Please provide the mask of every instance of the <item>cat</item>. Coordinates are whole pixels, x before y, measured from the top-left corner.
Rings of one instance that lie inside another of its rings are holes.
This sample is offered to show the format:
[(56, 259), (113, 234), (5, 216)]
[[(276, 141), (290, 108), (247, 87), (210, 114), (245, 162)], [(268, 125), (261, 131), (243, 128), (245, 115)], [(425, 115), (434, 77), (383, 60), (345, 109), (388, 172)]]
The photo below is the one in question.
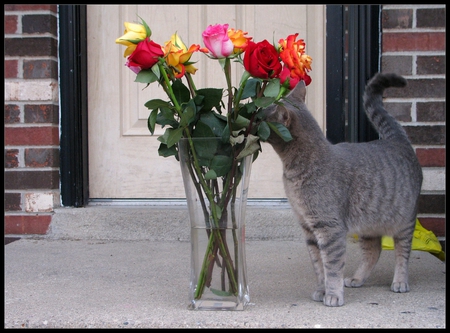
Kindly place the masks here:
[[(383, 107), (382, 94), (387, 87), (406, 87), (406, 81), (401, 75), (378, 73), (367, 83), (363, 98), (365, 110), (370, 120), (378, 132), (381, 139), (363, 143), (345, 143), (331, 144), (326, 138), (305, 104), (306, 86), (301, 80), (284, 100), (282, 104), (270, 106), (263, 110), (266, 121), (281, 123), (290, 130), (293, 140), (286, 142), (273, 132), (267, 139), (282, 161), (284, 189), (290, 205), (304, 232), (309, 253), (317, 278), (317, 286), (312, 295), (313, 301), (322, 301), (324, 305), (334, 307), (344, 305), (344, 287), (361, 287), (378, 261), (381, 251), (381, 236), (386, 235), (394, 238), (396, 263), (391, 291), (401, 293), (408, 292), (410, 288), (408, 281), (408, 264), (417, 211), (417, 204), (423, 177), (421, 167), (404, 129)], [(363, 259), (352, 278), (343, 278), (347, 237), (348, 233), (357, 234), (363, 254)]]

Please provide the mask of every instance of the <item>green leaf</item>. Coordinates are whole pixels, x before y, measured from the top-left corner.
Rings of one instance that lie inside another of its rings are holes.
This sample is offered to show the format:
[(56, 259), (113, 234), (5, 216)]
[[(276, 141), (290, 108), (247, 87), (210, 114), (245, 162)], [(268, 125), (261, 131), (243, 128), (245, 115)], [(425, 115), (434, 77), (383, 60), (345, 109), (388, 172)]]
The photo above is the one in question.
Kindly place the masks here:
[(219, 155), (215, 155), (212, 160), (210, 164), (210, 169), (214, 170), (216, 175), (216, 178), (219, 177), (226, 175), (231, 169), (232, 165), (232, 158), (231, 156)]
[(202, 102), (204, 111), (209, 111), (214, 108), (215, 108), (220, 111), (223, 94), (223, 89), (209, 88), (205, 88), (207, 89), (200, 89), (196, 91), (197, 95), (201, 95), (205, 98)]
[(269, 106), (273, 103), (274, 103), (276, 99), (273, 97), (262, 97), (255, 99), (255, 105), (259, 108), (264, 108)]
[(228, 124), (224, 127), (222, 134), (221, 133), (222, 142), (225, 143), (229, 142), (230, 140), (230, 132)]
[(160, 68), (157, 62), (156, 64), (151, 67), (151, 70), (155, 75), (158, 79), (158, 81), (161, 77)]
[[(192, 134), (194, 141), (194, 146), (198, 156), (200, 158), (206, 159), (207, 161), (211, 161), (215, 154), (217, 150), (218, 142), (215, 137), (211, 129), (206, 125), (200, 121), (196, 123), (196, 127)], [(211, 140), (211, 137), (215, 138)]]
[(272, 79), (266, 87), (264, 91), (264, 96), (276, 98), (279, 94), (281, 88), (280, 81), (279, 79)]
[(170, 108), (171, 106), (169, 102), (159, 99), (154, 99), (149, 101), (148, 101), (144, 104), (145, 106), (146, 107), (151, 110), (160, 108), (165, 107), (166, 107)]
[(197, 123), (196, 122), (195, 128), (192, 134), (193, 137), (213, 137), (215, 136), (213, 130), (205, 123), (200, 119)]
[(168, 148), (166, 144), (162, 143), (161, 143), (158, 149), (158, 152), (159, 156), (166, 157), (173, 156), (177, 157), (178, 155), (177, 151), (175, 146)]
[(176, 144), (181, 139), (183, 132), (184, 128), (180, 127), (176, 129), (167, 128), (165, 133), (169, 132), (168, 133), (168, 134), (166, 142), (168, 148), (169, 148)]
[(258, 85), (260, 85), (260, 80), (256, 79), (249, 79), (246, 83), (242, 96), (241, 95), (241, 100), (246, 99), (250, 97), (255, 97), (256, 95)]
[(150, 114), (148, 118), (148, 128), (152, 135), (154, 134), (155, 127), (158, 111), (158, 109), (153, 109), (153, 110)]
[(158, 137), (157, 140), (167, 145), (169, 148), (174, 144), (181, 138), (180, 133), (182, 134), (183, 128), (180, 127), (180, 128), (173, 129), (175, 128), (167, 128), (164, 133), (164, 134)]
[(209, 112), (207, 113), (202, 113), (200, 117), (200, 121), (206, 125), (212, 130), (213, 134), (213, 136), (218, 136), (218, 137), (222, 136), (223, 131), (226, 125), (227, 125), (226, 120), (224, 120), (215, 116), (217, 114), (215, 113)]
[(168, 108), (164, 107), (161, 107), (156, 120), (156, 123), (164, 127), (165, 125), (169, 125), (174, 128), (178, 128), (179, 124), (177, 120), (175, 120), (174, 114), (172, 110)]
[(235, 121), (233, 121), (232, 128), (234, 130), (240, 129), (244, 127), (247, 128), (250, 123), (249, 119), (246, 118), (240, 115), (239, 114)]
[(151, 30), (145, 21), (139, 16), (138, 16), (141, 20), (142, 21), (142, 25), (144, 26), (146, 31), (147, 37), (151, 37), (152, 32), (151, 31)]
[(159, 78), (153, 73), (151, 69), (146, 69), (148, 70), (141, 70), (137, 75), (135, 79), (135, 82), (145, 83), (149, 84), (153, 82), (158, 81)]
[(212, 169), (208, 171), (204, 176), (206, 180), (212, 180), (217, 178), (218, 177), (214, 170), (212, 170)]
[(178, 79), (174, 81), (172, 85), (172, 89), (174, 93), (174, 95), (179, 104), (186, 103), (190, 100), (190, 92), (188, 88), (183, 84), (181, 80)]
[(258, 110), (259, 110), (256, 106), (254, 102), (252, 102), (247, 104), (246, 105), (246, 111), (248, 114), (252, 114)]
[(195, 119), (196, 110), (196, 106), (193, 100), (191, 98), (187, 104), (185, 108), (181, 114), (180, 126), (185, 127), (191, 124)]
[(292, 137), (289, 131), (285, 126), (280, 123), (271, 122), (267, 122), (271, 130), (272, 130), (278, 135), (286, 142), (288, 142), (292, 140)]
[(262, 141), (266, 141), (270, 135), (270, 128), (266, 122), (264, 121), (262, 121), (259, 125), (257, 131), (258, 136), (259, 136)]

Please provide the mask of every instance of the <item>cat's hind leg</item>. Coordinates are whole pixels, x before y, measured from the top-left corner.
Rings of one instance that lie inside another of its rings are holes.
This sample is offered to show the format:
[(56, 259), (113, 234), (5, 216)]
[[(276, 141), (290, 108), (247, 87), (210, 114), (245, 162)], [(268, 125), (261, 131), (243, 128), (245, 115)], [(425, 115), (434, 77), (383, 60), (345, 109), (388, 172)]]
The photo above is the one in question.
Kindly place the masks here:
[(377, 263), (381, 252), (381, 237), (360, 237), (359, 240), (360, 247), (362, 250), (362, 259), (361, 263), (355, 272), (353, 277), (345, 278), (344, 283), (346, 287), (361, 287), (369, 276), (376, 263)]
[(408, 266), (411, 249), (412, 240), (414, 228), (406, 233), (402, 236), (393, 236), (394, 241), (396, 261), (395, 271), (393, 281), (391, 285), (391, 289), (393, 292), (402, 293), (409, 292), (410, 289), (408, 279)]

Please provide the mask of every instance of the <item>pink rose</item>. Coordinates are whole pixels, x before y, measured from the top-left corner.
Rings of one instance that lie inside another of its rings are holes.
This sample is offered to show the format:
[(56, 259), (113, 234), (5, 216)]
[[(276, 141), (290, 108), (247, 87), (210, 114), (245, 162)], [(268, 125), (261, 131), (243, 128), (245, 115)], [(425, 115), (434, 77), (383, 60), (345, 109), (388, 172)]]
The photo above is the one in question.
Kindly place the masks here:
[(215, 25), (211, 25), (202, 33), (203, 41), (206, 47), (212, 54), (213, 58), (225, 58), (233, 54), (234, 46), (232, 41), (228, 35), (228, 24), (221, 25), (220, 23)]

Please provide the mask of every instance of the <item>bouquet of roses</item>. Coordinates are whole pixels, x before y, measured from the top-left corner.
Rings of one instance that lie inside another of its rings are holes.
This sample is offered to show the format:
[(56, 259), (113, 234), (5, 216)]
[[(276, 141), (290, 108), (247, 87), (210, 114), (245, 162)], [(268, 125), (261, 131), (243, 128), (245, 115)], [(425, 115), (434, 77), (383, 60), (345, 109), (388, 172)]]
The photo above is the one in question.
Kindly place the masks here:
[[(196, 298), (201, 297), (205, 286), (209, 285), (214, 265), (221, 256), (220, 266), (225, 267), (229, 282), (227, 292), (235, 294), (237, 290), (235, 266), (229, 252), (225, 236), (221, 229), (227, 228), (228, 205), (234, 202), (234, 189), (240, 181), (242, 175), (240, 165), (243, 158), (252, 154), (254, 161), (261, 150), (260, 141), (266, 141), (272, 131), (286, 141), (292, 140), (290, 133), (282, 124), (265, 122), (262, 109), (281, 100), (301, 79), (307, 85), (312, 81), (308, 73), (311, 69), (312, 58), (305, 53), (305, 42), (301, 39), (297, 40), (298, 33), (290, 35), (285, 39), (280, 39), (276, 46), (266, 40), (255, 42), (243, 31), (230, 28), (228, 24), (209, 25), (202, 35), (205, 48), (195, 43), (188, 48), (176, 32), (163, 45), (151, 40), (151, 30), (143, 19), (141, 24), (125, 22), (125, 34), (115, 42), (125, 46), (126, 66), (136, 73), (136, 82), (147, 84), (159, 84), (167, 95), (168, 100), (154, 99), (144, 104), (150, 111), (148, 122), (149, 131), (153, 134), (156, 124), (166, 128), (164, 134), (158, 137), (160, 144), (158, 152), (161, 157), (175, 156), (179, 160), (180, 139), (187, 140), (189, 155), (189, 172), (203, 201), (205, 221), (210, 239), (209, 246), (205, 254), (202, 270), (196, 288)], [(201, 52), (220, 65), (226, 79), (226, 88), (196, 88), (193, 77), (197, 70), (191, 58), (193, 54)], [(233, 86), (231, 75), (231, 65), (232, 61), (244, 67), (244, 72), (237, 87)], [(218, 137), (220, 144), (196, 144), (193, 139), (201, 137)]]

